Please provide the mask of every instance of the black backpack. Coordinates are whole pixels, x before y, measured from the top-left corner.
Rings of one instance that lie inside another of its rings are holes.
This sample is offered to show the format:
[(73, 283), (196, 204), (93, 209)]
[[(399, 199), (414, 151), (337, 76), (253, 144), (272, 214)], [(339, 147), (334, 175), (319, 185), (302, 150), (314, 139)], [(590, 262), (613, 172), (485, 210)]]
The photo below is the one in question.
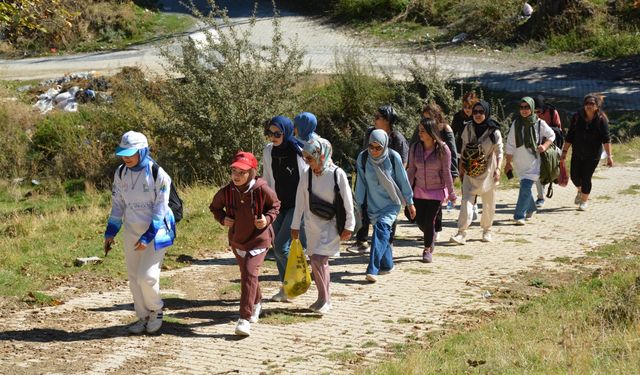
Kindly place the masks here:
[[(183, 216), (183, 202), (179, 196), (176, 188), (172, 181), (170, 185), (170, 191), (169, 200), (168, 204), (173, 213), (176, 223), (182, 220)], [(157, 180), (158, 173), (159, 169), (159, 165), (156, 163), (152, 163), (152, 173), (154, 180)], [(122, 176), (124, 164), (119, 166), (118, 172), (119, 174), (119, 178), (122, 179)]]

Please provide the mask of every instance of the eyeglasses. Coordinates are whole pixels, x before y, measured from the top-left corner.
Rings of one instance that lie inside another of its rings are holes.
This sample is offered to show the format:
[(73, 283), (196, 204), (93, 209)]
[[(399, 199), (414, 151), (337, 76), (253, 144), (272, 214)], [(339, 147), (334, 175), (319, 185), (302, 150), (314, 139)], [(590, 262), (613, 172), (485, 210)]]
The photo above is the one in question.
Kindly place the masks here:
[(312, 156), (310, 155), (306, 155), (302, 157), (304, 158), (303, 159), (308, 163), (310, 163), (316, 159)]
[(269, 137), (280, 138), (283, 134), (283, 132), (279, 131), (275, 131), (275, 132), (268, 129), (266, 131), (265, 129), (264, 135)]
[(587, 101), (589, 102), (585, 102), (584, 105), (587, 106), (596, 106), (596, 103), (592, 101)]
[(473, 110), (472, 113), (474, 115), (478, 114), (480, 115), (484, 115), (485, 113), (485, 111), (481, 109), (479, 110)]
[(520, 110), (530, 110), (530, 106), (528, 105), (520, 105), (519, 108), (520, 106)]
[(242, 170), (233, 168), (232, 170), (231, 168), (231, 173), (232, 175), (241, 176), (248, 174), (250, 172), (247, 170)]
[(368, 147), (370, 150), (377, 151), (382, 151), (383, 149), (383, 147), (379, 145), (371, 144), (369, 144)]

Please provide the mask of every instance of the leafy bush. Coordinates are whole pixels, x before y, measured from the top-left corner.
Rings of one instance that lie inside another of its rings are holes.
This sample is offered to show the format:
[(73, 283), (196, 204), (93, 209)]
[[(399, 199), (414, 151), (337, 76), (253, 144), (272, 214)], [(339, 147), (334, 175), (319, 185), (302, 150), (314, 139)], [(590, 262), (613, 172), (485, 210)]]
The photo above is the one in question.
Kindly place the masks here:
[(405, 9), (410, 2), (410, 0), (338, 0), (335, 5), (335, 14), (341, 18), (350, 20), (355, 19), (369, 19), (373, 18), (388, 19), (401, 12)]
[(273, 18), (274, 31), (269, 47), (262, 48), (250, 43), (250, 34), (255, 24), (255, 17), (251, 18), (249, 30), (241, 33), (230, 21), (224, 12), (215, 9), (208, 17), (199, 15), (201, 21), (211, 32), (206, 43), (196, 43), (189, 38), (182, 41), (182, 56), (173, 55), (167, 48), (162, 53), (167, 62), (167, 72), (169, 76), (184, 77), (168, 82), (162, 89), (161, 107), (166, 111), (167, 122), (157, 128), (158, 141), (167, 162), (171, 164), (185, 181), (211, 181), (219, 183), (228, 180), (228, 164), (236, 152), (241, 149), (252, 152), (260, 158), (264, 143), (263, 133), (265, 122), (273, 116), (279, 114), (293, 114), (297, 106), (298, 96), (294, 90), (295, 85), (306, 73), (303, 69), (303, 53), (296, 42), (283, 41), (278, 17)]
[[(34, 125), (37, 120), (37, 115), (26, 105), (19, 102), (11, 101), (0, 101), (0, 134), (3, 134), (0, 138), (0, 171), (3, 177), (13, 178), (16, 177), (23, 177), (30, 174), (32, 168), (32, 164), (28, 157), (28, 152), (30, 145), (29, 133), (33, 131)], [(0, 97), (7, 98), (10, 96), (3, 88), (0, 92)]]

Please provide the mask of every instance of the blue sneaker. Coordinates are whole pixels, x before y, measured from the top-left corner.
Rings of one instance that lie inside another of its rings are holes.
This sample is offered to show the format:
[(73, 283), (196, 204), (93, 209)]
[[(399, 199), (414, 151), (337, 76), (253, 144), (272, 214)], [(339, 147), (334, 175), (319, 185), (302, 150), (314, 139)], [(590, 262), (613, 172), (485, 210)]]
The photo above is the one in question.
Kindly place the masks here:
[(545, 200), (541, 198), (535, 201), (535, 207), (539, 209), (543, 207), (545, 203)]

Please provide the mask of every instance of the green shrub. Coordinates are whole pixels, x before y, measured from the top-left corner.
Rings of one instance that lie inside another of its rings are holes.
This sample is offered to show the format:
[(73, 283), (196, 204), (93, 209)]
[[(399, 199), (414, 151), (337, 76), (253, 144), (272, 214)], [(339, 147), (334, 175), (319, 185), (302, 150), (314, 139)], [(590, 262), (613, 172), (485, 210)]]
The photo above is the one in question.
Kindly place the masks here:
[(409, 0), (340, 0), (335, 3), (334, 10), (337, 17), (349, 20), (370, 19), (372, 18), (387, 19), (391, 18), (404, 10), (411, 1)]
[[(239, 32), (225, 14), (216, 10), (206, 17), (200, 15), (200, 21), (209, 29), (215, 30), (220, 36), (217, 43), (210, 38), (206, 45), (197, 45), (188, 38), (181, 42), (182, 56), (173, 55), (167, 48), (162, 53), (167, 63), (167, 74), (184, 78), (171, 81), (162, 87), (161, 107), (165, 110), (167, 121), (157, 128), (158, 141), (167, 161), (183, 180), (190, 181), (202, 180), (222, 183), (228, 180), (228, 165), (234, 154), (241, 149), (252, 152), (259, 158), (265, 143), (263, 135), (265, 121), (278, 114), (292, 115), (297, 108), (298, 95), (294, 90), (295, 86), (306, 73), (303, 69), (303, 53), (296, 43), (283, 40), (278, 17), (272, 19), (274, 31), (270, 46), (262, 48), (250, 43), (251, 28), (245, 32)], [(250, 25), (255, 25), (255, 17), (251, 17)]]
[[(38, 115), (31, 108), (24, 104), (16, 101), (0, 101), (0, 137), (0, 172), (4, 178), (25, 177), (31, 175), (32, 169), (32, 164), (28, 157), (28, 153), (30, 145), (29, 135), (33, 130)], [(10, 96), (8, 90), (0, 89), (0, 97), (4, 100)]]

